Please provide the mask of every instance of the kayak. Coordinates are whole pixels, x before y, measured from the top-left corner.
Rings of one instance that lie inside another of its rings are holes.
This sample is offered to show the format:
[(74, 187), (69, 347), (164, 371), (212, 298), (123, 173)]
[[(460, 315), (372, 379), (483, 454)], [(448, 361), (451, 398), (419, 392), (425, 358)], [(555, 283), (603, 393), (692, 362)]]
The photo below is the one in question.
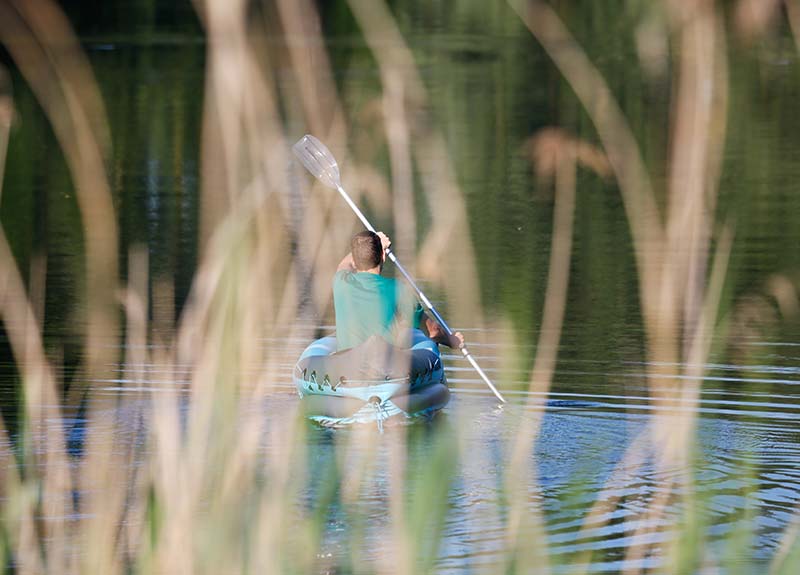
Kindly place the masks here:
[(375, 335), (354, 348), (337, 352), (336, 336), (327, 336), (313, 342), (303, 351), (293, 371), (293, 380), (309, 419), (324, 427), (342, 427), (362, 423), (376, 423), (381, 431), (385, 422), (430, 419), (448, 403), (450, 395), (446, 382), (443, 365), (437, 344), (428, 338), (420, 330), (413, 330), (411, 345), (407, 348), (396, 347)]

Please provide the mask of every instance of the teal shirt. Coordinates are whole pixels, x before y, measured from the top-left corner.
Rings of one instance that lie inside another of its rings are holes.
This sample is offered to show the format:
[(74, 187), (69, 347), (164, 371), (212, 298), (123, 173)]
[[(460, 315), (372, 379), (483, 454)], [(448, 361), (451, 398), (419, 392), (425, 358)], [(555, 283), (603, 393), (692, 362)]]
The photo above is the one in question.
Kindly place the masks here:
[(334, 274), (333, 289), (338, 349), (342, 350), (357, 346), (373, 335), (378, 335), (395, 344), (398, 334), (398, 327), (415, 327), (416, 301), (409, 289), (392, 278), (388, 278), (373, 273), (342, 270)]

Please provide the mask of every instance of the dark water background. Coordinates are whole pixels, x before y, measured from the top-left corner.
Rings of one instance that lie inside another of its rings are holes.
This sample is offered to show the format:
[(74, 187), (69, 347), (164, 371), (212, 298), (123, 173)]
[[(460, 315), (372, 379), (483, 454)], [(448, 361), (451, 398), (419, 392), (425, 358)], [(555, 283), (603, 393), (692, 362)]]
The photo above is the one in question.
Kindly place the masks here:
[[(525, 388), (541, 319), (552, 227), (553, 195), (535, 184), (523, 142), (540, 128), (557, 125), (594, 142), (597, 136), (573, 93), (535, 41), (503, 3), (433, 3), (410, 1), (391, 3), (399, 25), (412, 50), (431, 98), (432, 115), (445, 135), (459, 181), (465, 192), (483, 302), (489, 318), (508, 317), (508, 333), (498, 334), (460, 324), (481, 364), (502, 383), (511, 404), (501, 411), (469, 367), (454, 357), (447, 358), (448, 378), (455, 395), (441, 424), (466, 413), (473, 419), (472, 433), (460, 438), (467, 452), (497, 452), (489, 462), (463, 461), (449, 496), (450, 505), (435, 566), (443, 572), (468, 572), (493, 563), (502, 544), (503, 519), (483, 510), (498, 492), (505, 442), (513, 437), (521, 419), (534, 416), (524, 408)], [(575, 541), (580, 521), (597, 492), (573, 489), (581, 480), (600, 489), (630, 442), (660, 408), (647, 394), (644, 336), (638, 302), (638, 281), (626, 217), (615, 183), (580, 172), (570, 284), (557, 367), (540, 438), (531, 457), (540, 481), (531, 503), (544, 510), (549, 545), (555, 557), (594, 548), (597, 571), (618, 571), (631, 534), (614, 526), (638, 509), (663, 479), (647, 464), (622, 488), (627, 498), (603, 531)], [(206, 47), (200, 26), (189, 3), (133, 1), (109, 3), (63, 2), (87, 52), (105, 100), (113, 143), (109, 169), (121, 236), (120, 269), (125, 270), (129, 246), (144, 243), (149, 253), (150, 278), (173, 278), (177, 313), (188, 293), (198, 261), (199, 153)], [(755, 517), (755, 537), (748, 542), (750, 558), (770, 560), (800, 501), (800, 324), (776, 310), (750, 332), (721, 334), (713, 349), (698, 408), (698, 482), (712, 539), (721, 542), (747, 517)], [(800, 62), (788, 32), (783, 30), (751, 47), (730, 38), (730, 112), (720, 192), (719, 221), (735, 221), (735, 239), (722, 307), (723, 318), (744, 298), (763, 294), (768, 278), (779, 273), (800, 286), (800, 114)], [(4, 56), (11, 69), (18, 120), (12, 133), (0, 208), (0, 218), (24, 276), (36, 256), (47, 257), (44, 335), (49, 348), (63, 351), (66, 382), (80, 361), (84, 264), (80, 216), (68, 171), (48, 123), (28, 88)], [(640, 16), (633, 3), (615, 2), (561, 6), (562, 17), (604, 75), (626, 113), (662, 196), (669, 123), (670, 78), (648, 78), (638, 64), (632, 32)], [(324, 30), (342, 98), (351, 115), (380, 92), (380, 76), (352, 17), (342, 3), (321, 3)], [(5, 419), (13, 424), (17, 407), (17, 376), (6, 342), (2, 341), (0, 401)], [(264, 408), (266, 418), (296, 401), (289, 380), (292, 357), (287, 357), (285, 389)], [(119, 380), (94, 382), (98, 393), (134, 393), (120, 367)], [(314, 431), (309, 441), (319, 458), (332, 457), (329, 432)], [(337, 553), (337, 531), (348, 529), (344, 518), (332, 518), (327, 553)], [(144, 387), (155, 391), (163, 384), (158, 365), (147, 365)], [(386, 515), (377, 498), (364, 500), (365, 511), (377, 523)], [(391, 222), (377, 222), (377, 227), (391, 231)]]

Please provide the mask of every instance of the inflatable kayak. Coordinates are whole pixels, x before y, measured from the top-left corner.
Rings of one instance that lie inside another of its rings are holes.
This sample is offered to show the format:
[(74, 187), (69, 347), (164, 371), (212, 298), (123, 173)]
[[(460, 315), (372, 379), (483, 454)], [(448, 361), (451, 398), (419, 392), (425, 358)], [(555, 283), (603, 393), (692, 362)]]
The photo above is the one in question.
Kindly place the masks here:
[(293, 381), (302, 400), (304, 409), (310, 419), (325, 427), (341, 427), (354, 424), (375, 422), (381, 430), (386, 420), (429, 419), (448, 403), (450, 394), (446, 384), (444, 370), (437, 344), (428, 338), (419, 330), (414, 330), (410, 349), (395, 347), (376, 335), (354, 348), (338, 352), (335, 336), (324, 337), (313, 342), (302, 353), (293, 371)]

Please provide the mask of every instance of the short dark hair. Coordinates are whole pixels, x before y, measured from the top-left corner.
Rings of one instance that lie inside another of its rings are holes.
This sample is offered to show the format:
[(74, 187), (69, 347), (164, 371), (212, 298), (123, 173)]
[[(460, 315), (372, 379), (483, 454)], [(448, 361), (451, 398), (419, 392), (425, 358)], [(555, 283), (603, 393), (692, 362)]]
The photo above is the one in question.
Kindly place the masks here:
[(354, 263), (358, 271), (365, 271), (380, 265), (383, 262), (382, 253), (383, 252), (380, 237), (374, 232), (368, 230), (360, 232), (353, 236), (351, 243), (351, 251)]

